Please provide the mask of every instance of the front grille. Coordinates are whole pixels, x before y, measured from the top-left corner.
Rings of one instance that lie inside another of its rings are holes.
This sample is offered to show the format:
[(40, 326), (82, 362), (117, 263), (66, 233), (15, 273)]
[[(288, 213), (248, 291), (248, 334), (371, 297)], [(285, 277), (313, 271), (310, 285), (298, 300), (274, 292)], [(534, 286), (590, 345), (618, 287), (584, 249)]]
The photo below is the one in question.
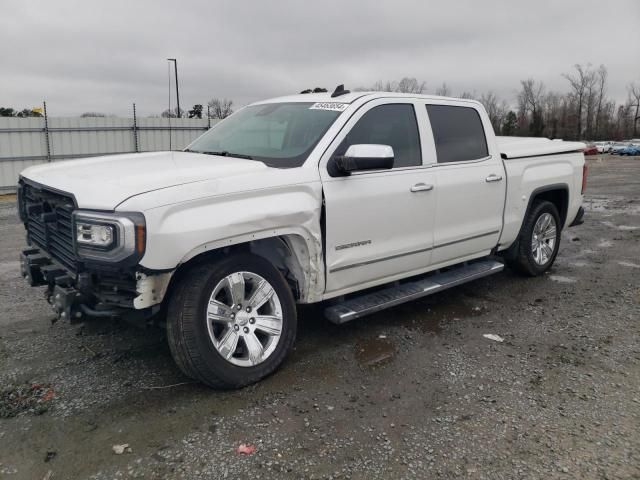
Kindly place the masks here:
[(65, 267), (75, 273), (77, 266), (77, 258), (74, 252), (73, 242), (72, 215), (75, 206), (73, 197), (49, 190), (45, 187), (35, 186), (25, 183), (21, 185), (20, 197), (21, 210), (27, 231), (28, 240), (34, 245), (40, 248)]

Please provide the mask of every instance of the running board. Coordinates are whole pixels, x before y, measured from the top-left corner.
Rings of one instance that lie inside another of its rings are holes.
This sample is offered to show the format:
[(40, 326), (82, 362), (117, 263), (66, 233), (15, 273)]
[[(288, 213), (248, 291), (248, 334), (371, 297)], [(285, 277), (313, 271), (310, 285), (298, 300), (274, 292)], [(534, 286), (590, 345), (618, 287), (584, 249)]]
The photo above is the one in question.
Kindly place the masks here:
[(333, 323), (340, 324), (410, 301), (480, 278), (500, 272), (504, 269), (504, 264), (494, 260), (482, 260), (450, 269), (444, 272), (431, 274), (416, 280), (350, 299), (325, 309), (325, 317)]

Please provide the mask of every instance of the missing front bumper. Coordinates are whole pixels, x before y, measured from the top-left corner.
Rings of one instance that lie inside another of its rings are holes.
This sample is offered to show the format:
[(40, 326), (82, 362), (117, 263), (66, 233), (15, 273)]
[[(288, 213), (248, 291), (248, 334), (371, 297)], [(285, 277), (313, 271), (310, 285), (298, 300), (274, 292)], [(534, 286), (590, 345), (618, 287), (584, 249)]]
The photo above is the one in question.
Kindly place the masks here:
[(113, 318), (123, 318), (127, 317), (146, 318), (153, 314), (152, 309), (134, 310), (133, 299), (137, 295), (129, 290), (119, 295), (117, 285), (109, 283), (108, 293), (98, 291), (98, 286), (92, 279), (89, 273), (76, 274), (67, 270), (45, 253), (38, 249), (33, 248), (22, 251), (20, 263), (22, 275), (31, 286), (48, 286), (44, 296), (52, 306), (56, 315), (54, 321), (61, 320), (67, 320), (72, 323), (81, 321), (88, 317)]

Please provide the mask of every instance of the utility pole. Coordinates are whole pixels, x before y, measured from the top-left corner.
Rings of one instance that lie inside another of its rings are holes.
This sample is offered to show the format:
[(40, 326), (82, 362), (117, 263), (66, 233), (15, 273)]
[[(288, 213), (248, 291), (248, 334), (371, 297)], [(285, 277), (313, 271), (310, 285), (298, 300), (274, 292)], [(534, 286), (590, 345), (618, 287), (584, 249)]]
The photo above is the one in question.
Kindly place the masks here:
[(175, 80), (176, 86), (176, 93), (177, 111), (177, 115), (179, 119), (181, 116), (180, 104), (179, 99), (179, 93), (178, 76), (177, 63), (177, 59), (173, 58), (168, 58), (167, 60), (174, 63)]

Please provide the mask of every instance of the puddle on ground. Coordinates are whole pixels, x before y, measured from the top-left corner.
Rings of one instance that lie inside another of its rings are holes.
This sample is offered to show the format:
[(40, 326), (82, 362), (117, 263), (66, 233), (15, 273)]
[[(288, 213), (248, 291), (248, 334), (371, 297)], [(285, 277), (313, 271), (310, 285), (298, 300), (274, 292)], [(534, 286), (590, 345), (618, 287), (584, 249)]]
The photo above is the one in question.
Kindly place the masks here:
[[(411, 312), (402, 312), (398, 317), (397, 323), (411, 330), (416, 330), (426, 334), (439, 335), (442, 330), (440, 323), (444, 316), (436, 314), (430, 309), (424, 309), (420, 306), (414, 306), (414, 310)], [(420, 308), (420, 311), (416, 312), (416, 308)]]
[(582, 261), (577, 261), (573, 262), (570, 262), (569, 265), (575, 267), (586, 267), (590, 265), (588, 262)]
[(568, 284), (571, 283), (576, 283), (576, 279), (575, 279), (568, 277), (556, 275), (550, 275), (549, 278), (553, 281), (560, 283), (564, 283)]
[(586, 210), (592, 212), (616, 214), (620, 213), (636, 215), (640, 215), (640, 206), (631, 203), (623, 197), (604, 198), (592, 197), (586, 197), (583, 203)]
[(396, 352), (394, 344), (388, 338), (373, 337), (375, 338), (359, 339), (355, 346), (355, 355), (356, 359), (361, 366), (372, 367), (387, 363), (392, 360)]
[(444, 326), (450, 321), (454, 319), (462, 319), (481, 315), (486, 312), (486, 308), (480, 305), (480, 301), (477, 306), (472, 306), (467, 303), (451, 298), (446, 298), (447, 293), (443, 293), (444, 296), (433, 297), (428, 300), (408, 303), (406, 307), (400, 311), (398, 316), (399, 322), (406, 328), (424, 333), (435, 335), (440, 335)]
[(640, 268), (640, 265), (631, 262), (625, 261), (618, 261), (617, 263), (622, 266), (633, 268)]
[(602, 224), (610, 228), (619, 230), (624, 231), (632, 231), (636, 230), (640, 227), (635, 226), (623, 225), (617, 225), (612, 222), (608, 221), (603, 221)]

